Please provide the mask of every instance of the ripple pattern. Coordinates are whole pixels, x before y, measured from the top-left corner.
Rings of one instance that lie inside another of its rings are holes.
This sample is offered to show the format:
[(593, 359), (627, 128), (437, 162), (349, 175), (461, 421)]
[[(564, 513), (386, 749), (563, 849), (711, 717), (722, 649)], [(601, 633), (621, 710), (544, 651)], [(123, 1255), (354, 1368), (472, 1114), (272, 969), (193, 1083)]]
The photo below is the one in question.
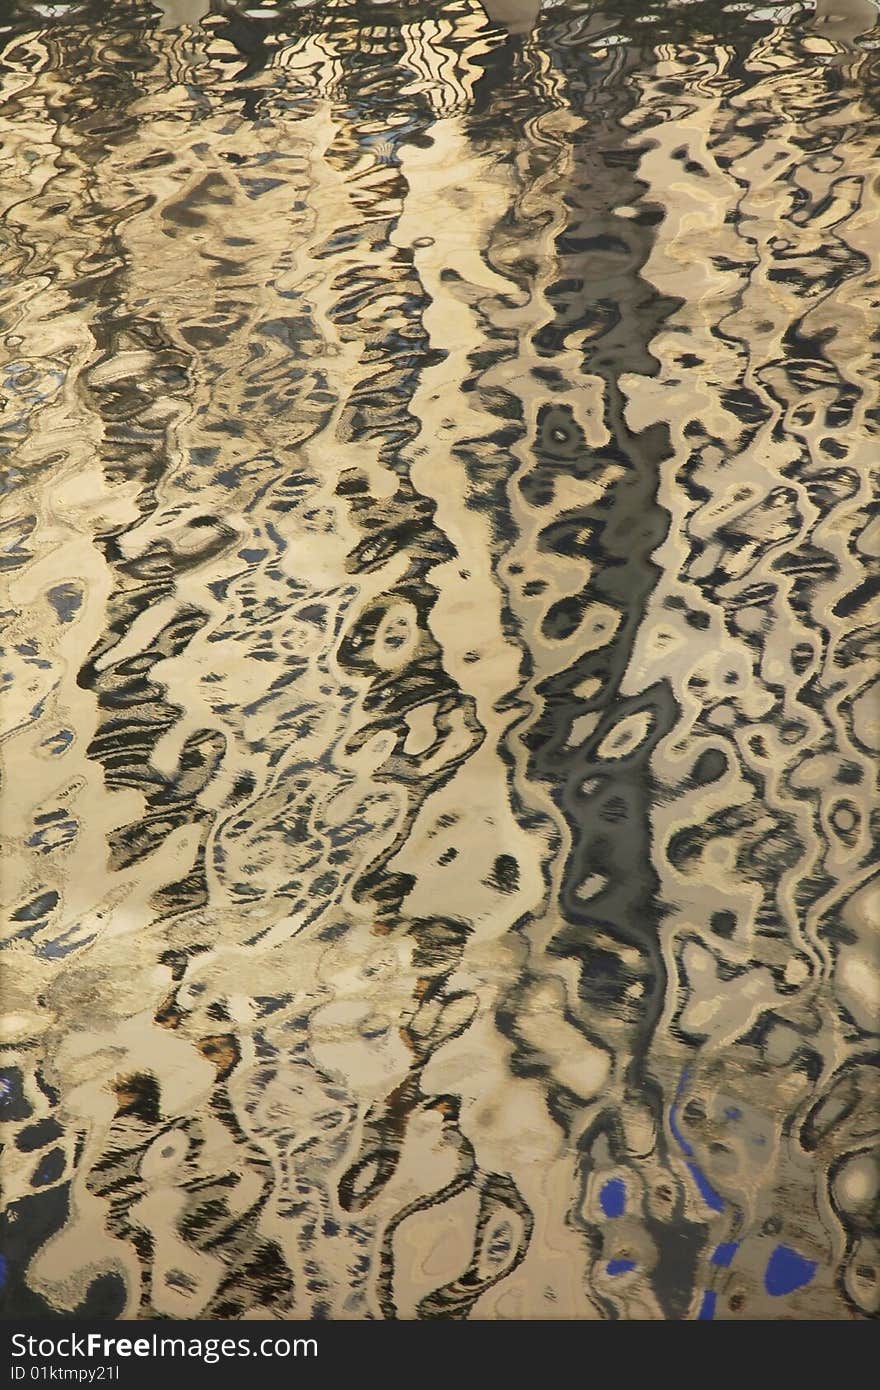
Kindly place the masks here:
[(0, 568), (3, 577), (2, 1052), (4, 1310), (11, 1316), (249, 1319), (868, 1319), (880, 1313), (880, 950), (877, 931), (878, 569), (880, 28), (875, 0), (716, 4), (714, 0), (508, 0), (79, 2), (5, 0), (0, 14)]

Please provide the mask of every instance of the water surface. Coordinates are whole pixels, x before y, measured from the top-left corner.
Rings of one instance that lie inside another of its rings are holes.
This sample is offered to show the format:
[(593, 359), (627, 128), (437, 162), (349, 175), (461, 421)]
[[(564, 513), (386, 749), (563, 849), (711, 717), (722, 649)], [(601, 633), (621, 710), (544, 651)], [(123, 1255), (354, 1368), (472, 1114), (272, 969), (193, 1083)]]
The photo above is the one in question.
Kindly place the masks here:
[(8, 1313), (151, 1318), (853, 1319), (879, 1311), (876, 836), (878, 526), (871, 487), (878, 437), (880, 26), (871, 0), (769, 5), (627, 0), (544, 7), (531, 0), (400, 4), (4, 3), (0, 7), (0, 259), (4, 754), (4, 1181)]

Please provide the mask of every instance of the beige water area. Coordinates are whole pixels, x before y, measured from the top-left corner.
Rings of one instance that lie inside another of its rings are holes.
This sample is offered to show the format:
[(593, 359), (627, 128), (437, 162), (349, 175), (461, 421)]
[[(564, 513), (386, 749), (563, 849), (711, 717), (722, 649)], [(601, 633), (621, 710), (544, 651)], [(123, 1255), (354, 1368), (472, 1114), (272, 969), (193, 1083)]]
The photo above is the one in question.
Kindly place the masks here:
[(0, 13), (3, 535), (3, 1082), (7, 1314), (194, 1318), (864, 1319), (879, 1311), (876, 859), (877, 577), (879, 29), (873, 0), (729, 4), (355, 3), (37, 5), (20, 0)]

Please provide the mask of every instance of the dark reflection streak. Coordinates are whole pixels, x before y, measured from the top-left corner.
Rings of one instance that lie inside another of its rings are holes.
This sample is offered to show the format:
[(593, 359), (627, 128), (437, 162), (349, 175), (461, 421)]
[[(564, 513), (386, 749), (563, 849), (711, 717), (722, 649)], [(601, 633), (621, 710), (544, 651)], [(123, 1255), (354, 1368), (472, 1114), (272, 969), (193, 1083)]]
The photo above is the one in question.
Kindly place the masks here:
[[(639, 148), (620, 119), (635, 107), (638, 95), (627, 79), (638, 59), (620, 66), (612, 49), (613, 84), (599, 63), (585, 70), (581, 53), (554, 46), (552, 26), (545, 25), (541, 35), (566, 77), (579, 125), (571, 136), (572, 164), (562, 195), (572, 211), (556, 242), (558, 278), (545, 293), (556, 315), (538, 333), (536, 344), (549, 363), (562, 342), (583, 331), (589, 338), (582, 369), (603, 380), (608, 444), (591, 450), (570, 413), (549, 401), (540, 416), (534, 469), (520, 480), (520, 488), (537, 502), (552, 495), (554, 475), (574, 470), (580, 478), (615, 465), (621, 474), (594, 504), (567, 510), (563, 523), (547, 526), (537, 544), (544, 553), (585, 557), (593, 575), (574, 602), (573, 624), (596, 603), (618, 628), (612, 640), (577, 658), (564, 672), (537, 685), (545, 710), (528, 735), (534, 777), (547, 781), (571, 829), (572, 843), (561, 885), (560, 907), (564, 921), (548, 947), (552, 955), (578, 963), (580, 986), (579, 1026), (591, 1038), (617, 1037), (626, 1065), (626, 1092), (649, 1105), (662, 1132), (662, 1089), (646, 1075), (646, 1055), (664, 1002), (665, 972), (658, 941), (657, 874), (651, 869), (649, 815), (652, 793), (649, 760), (656, 743), (674, 726), (676, 705), (667, 681), (626, 700), (618, 692), (657, 572), (650, 558), (668, 529), (668, 514), (656, 502), (658, 466), (669, 454), (668, 432), (660, 425), (638, 434), (627, 427), (618, 379), (625, 374), (654, 375), (649, 343), (677, 304), (663, 300), (641, 276), (663, 208), (643, 199), (637, 175)], [(617, 725), (634, 715), (648, 719), (651, 733), (630, 757), (601, 756)], [(579, 1129), (577, 1102), (547, 1076), (550, 1108), (565, 1128)], [(606, 1127), (616, 1148), (621, 1142), (619, 1123), (609, 1111), (581, 1140), (586, 1149)], [(681, 1283), (657, 1289), (662, 1301), (671, 1296), (667, 1316), (682, 1316)], [(514, 1037), (523, 994), (512, 995), (501, 1020)], [(591, 736), (582, 742), (572, 735), (575, 722), (591, 712), (599, 716)], [(585, 904), (577, 891), (596, 874), (605, 885)], [(576, 691), (590, 681), (597, 693), (586, 699)], [(620, 948), (636, 948), (636, 961), (621, 958)], [(634, 209), (635, 216), (617, 216), (620, 206)], [(595, 330), (605, 315), (609, 326)]]

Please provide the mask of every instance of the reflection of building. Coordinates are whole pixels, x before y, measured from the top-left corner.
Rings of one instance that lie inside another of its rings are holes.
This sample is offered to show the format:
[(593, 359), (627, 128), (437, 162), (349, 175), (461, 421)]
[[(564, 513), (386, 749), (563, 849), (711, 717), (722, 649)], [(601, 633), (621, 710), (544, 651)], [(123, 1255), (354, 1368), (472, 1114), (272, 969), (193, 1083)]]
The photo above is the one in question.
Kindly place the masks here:
[[(162, 14), (114, 19), (112, 65), (99, 27), (52, 21), (53, 46), (29, 31), (7, 55), (9, 317), (15, 356), (4, 378), (4, 435), (23, 477), (9, 564), (21, 722), (8, 746), (37, 769), (17, 810), (12, 942), (22, 969), (14, 1040), (29, 1105), (64, 1129), (45, 1154), (12, 1146), (10, 1192), (59, 1231), (29, 1267), (30, 1295), (81, 1305), (95, 1264), (108, 1271), (110, 1308), (163, 1314), (695, 1317), (736, 1231), (740, 1309), (772, 1312), (761, 1256), (771, 1224), (825, 1202), (825, 1168), (833, 1169), (840, 1239), (861, 1240), (859, 1138), (868, 955), (863, 947), (864, 771), (872, 729), (860, 579), (864, 434), (873, 379), (864, 282), (871, 253), (866, 152), (875, 132), (848, 61), (829, 79), (797, 14), (753, 24), (722, 8), (661, 12), (653, 29), (629, 13), (453, 3), (396, 10), (345, 4), (280, 13), (168, 2)], [(819, 1272), (789, 1313), (868, 1311), (867, 1241), (844, 1267), (847, 1304), (809, 1219), (788, 1239)]]

